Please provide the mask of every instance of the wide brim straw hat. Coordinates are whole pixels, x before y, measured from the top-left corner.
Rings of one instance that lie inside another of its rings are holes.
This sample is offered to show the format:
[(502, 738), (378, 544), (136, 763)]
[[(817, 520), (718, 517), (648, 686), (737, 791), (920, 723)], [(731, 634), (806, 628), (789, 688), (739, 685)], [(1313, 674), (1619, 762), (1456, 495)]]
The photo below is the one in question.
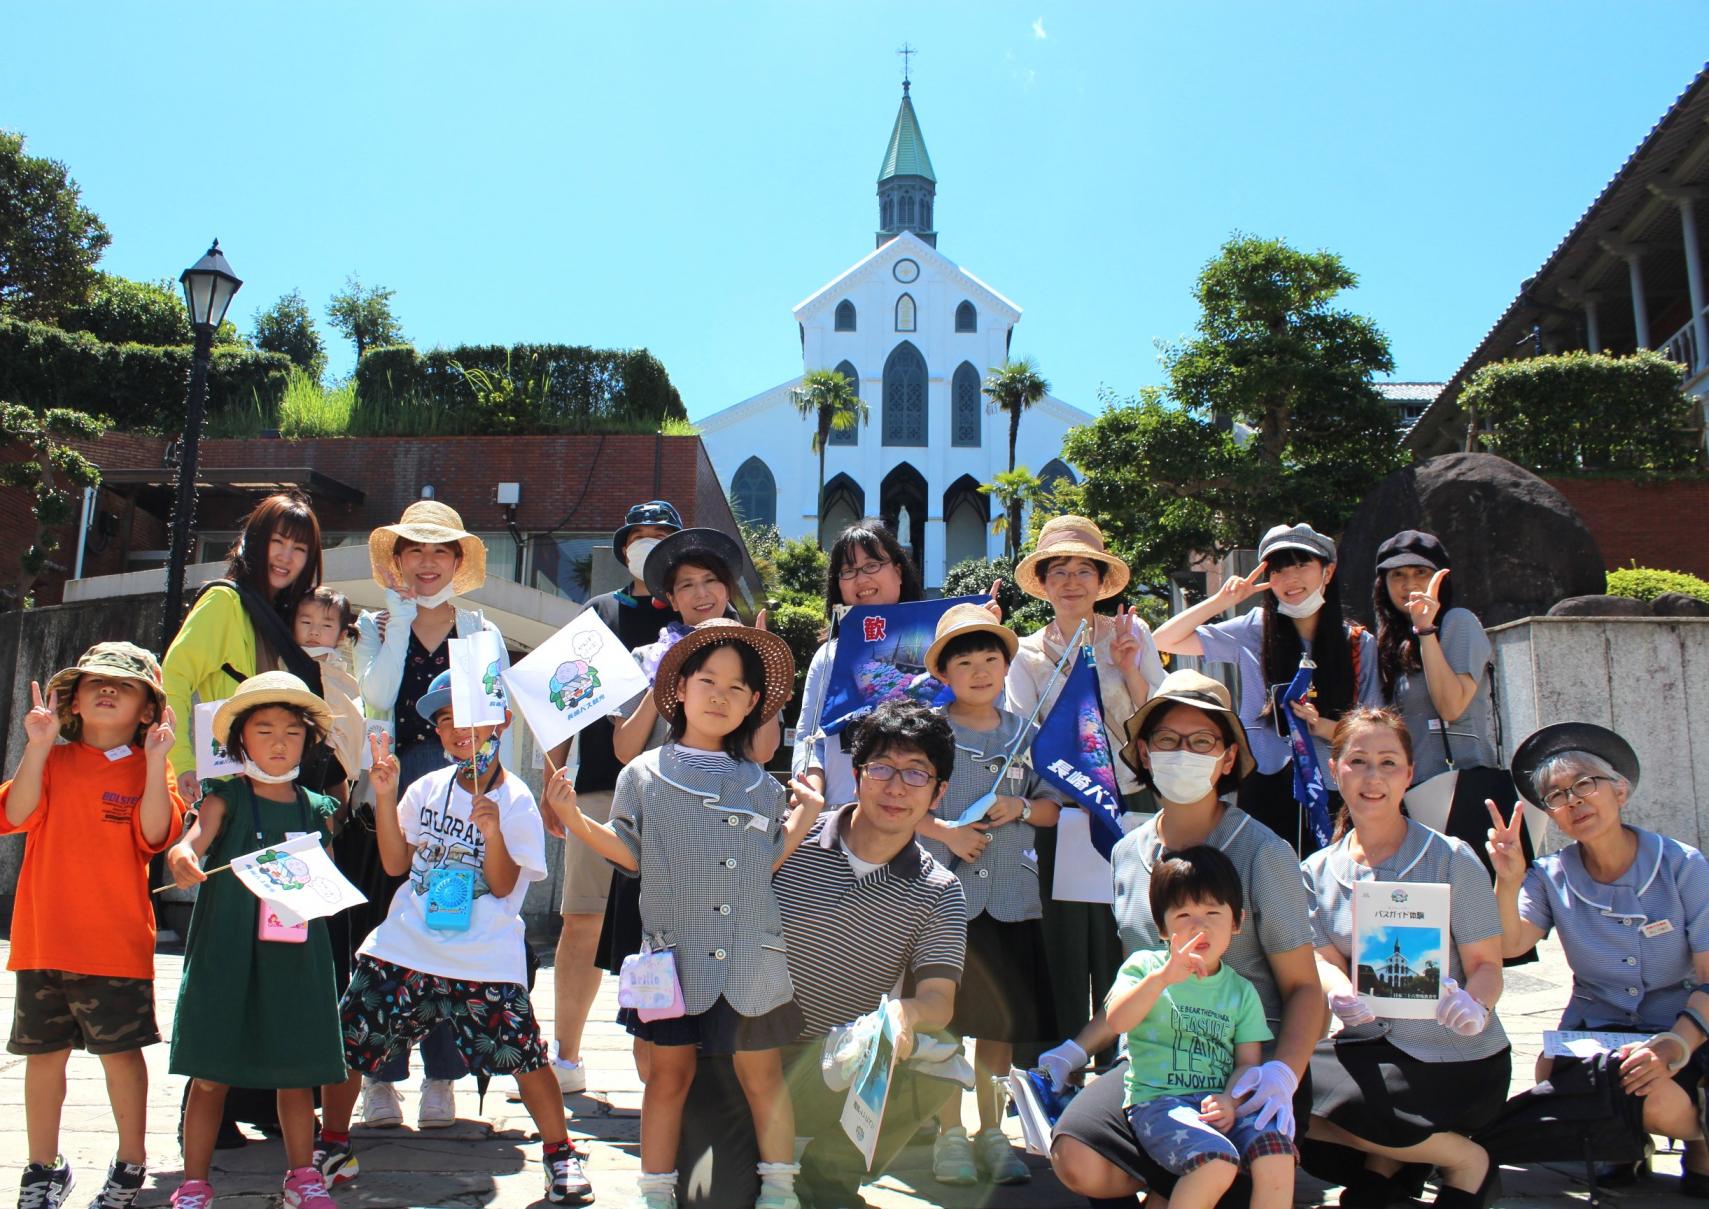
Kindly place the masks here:
[(334, 724), (332, 711), (325, 701), (309, 689), (303, 680), (288, 672), (276, 670), (258, 674), (243, 681), (232, 697), (225, 701), (215, 713), (212, 725), (214, 738), (223, 747), (228, 745), (230, 729), (237, 716), (248, 710), (269, 705), (278, 705), (300, 708), (316, 723), (323, 735), (330, 734)]
[[(403, 580), (394, 555), (395, 544), (401, 539), (427, 544), (456, 545), (462, 552), (452, 583), (453, 593), (460, 595), (480, 587), (486, 579), (486, 548), (479, 538), (464, 529), (460, 515), (448, 505), (435, 500), (418, 500), (409, 505), (398, 522), (377, 528), (370, 533), (369, 544), (372, 579), (382, 587), (391, 588)], [(397, 582), (387, 582), (388, 573)]]
[(1028, 595), (1041, 599), (1048, 599), (1038, 567), (1043, 560), (1054, 558), (1085, 558), (1106, 567), (1097, 599), (1102, 600), (1117, 596), (1125, 589), (1131, 578), (1130, 569), (1124, 561), (1107, 550), (1101, 531), (1095, 522), (1082, 516), (1062, 515), (1047, 521), (1041, 530), (1035, 550), (1016, 567), (1014, 574), (1017, 585)]
[(667, 596), (675, 570), (684, 561), (714, 560), (725, 567), (732, 580), (741, 572), (743, 561), (743, 548), (734, 538), (721, 531), (708, 528), (691, 528), (678, 531), (664, 538), (649, 552), (644, 567), (643, 581), (655, 599), (663, 600)]
[(77, 684), (84, 673), (116, 680), (130, 680), (142, 684), (154, 700), (157, 721), (168, 703), (163, 690), (161, 669), (152, 652), (128, 642), (116, 641), (96, 644), (82, 655), (75, 666), (58, 671), (47, 683), (44, 695), (58, 693), (57, 710), (62, 735), (69, 737), (76, 728), (76, 720), (71, 710)]
[(1639, 781), (1640, 767), (1638, 758), (1630, 743), (1613, 730), (1588, 722), (1569, 721), (1545, 726), (1525, 738), (1515, 750), (1510, 769), (1517, 789), (1532, 804), (1542, 809), (1543, 804), (1533, 785), (1533, 777), (1537, 769), (1550, 758), (1568, 752), (1586, 752), (1600, 757), (1629, 782), (1630, 788), (1635, 791)]
[(1172, 672), (1165, 677), (1158, 689), (1128, 720), (1125, 727), (1127, 741), (1121, 752), (1122, 759), (1137, 772), (1141, 767), (1137, 739), (1152, 712), (1178, 704), (1196, 708), (1206, 713), (1222, 715), (1228, 720), (1238, 754), (1235, 772), (1242, 780), (1256, 768), (1256, 762), (1250, 751), (1242, 722), (1232, 705), (1229, 690), (1220, 682), (1197, 671), (1185, 669)]
[(731, 639), (748, 644), (760, 657), (765, 673), (764, 698), (758, 715), (762, 722), (775, 716), (793, 694), (795, 670), (793, 656), (787, 643), (777, 635), (724, 618), (711, 618), (701, 623), (675, 643), (666, 654), (658, 667), (653, 688), (653, 698), (660, 715), (668, 719), (673, 718), (678, 701), (676, 686), (681, 666), (693, 653), (712, 643)]
[(933, 642), (925, 654), (924, 663), (928, 672), (940, 679), (939, 658), (944, 647), (956, 637), (977, 632), (990, 633), (998, 637), (1004, 647), (1007, 659), (1012, 662), (1016, 654), (1019, 640), (1013, 631), (1001, 625), (985, 607), (974, 604), (959, 604), (947, 609), (939, 619)]

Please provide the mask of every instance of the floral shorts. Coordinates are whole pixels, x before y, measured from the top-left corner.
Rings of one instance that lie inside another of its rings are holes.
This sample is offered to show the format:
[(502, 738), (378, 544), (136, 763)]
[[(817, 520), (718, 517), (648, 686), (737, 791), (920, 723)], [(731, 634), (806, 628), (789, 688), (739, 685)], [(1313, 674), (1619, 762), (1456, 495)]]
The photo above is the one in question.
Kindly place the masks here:
[(367, 956), (358, 956), (340, 1005), (346, 1060), (352, 1069), (376, 1075), (390, 1058), (407, 1051), (441, 1021), (450, 1024), (456, 1045), (472, 1073), (525, 1074), (547, 1065), (549, 1058), (526, 989), (522, 984), (466, 981), (426, 974)]

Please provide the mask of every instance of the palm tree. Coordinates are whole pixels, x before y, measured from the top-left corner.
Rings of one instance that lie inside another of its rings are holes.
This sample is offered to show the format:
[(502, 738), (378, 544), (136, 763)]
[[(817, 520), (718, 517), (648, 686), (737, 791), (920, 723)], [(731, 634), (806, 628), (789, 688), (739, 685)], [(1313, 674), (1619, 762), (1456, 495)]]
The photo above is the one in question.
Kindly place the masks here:
[(848, 431), (869, 420), (869, 407), (858, 393), (858, 388), (840, 372), (829, 370), (817, 370), (806, 374), (798, 387), (791, 390), (791, 399), (799, 415), (816, 420), (816, 426), (811, 448), (819, 457), (818, 511), (823, 511), (826, 445), (832, 431)]
[[(990, 371), (981, 390), (990, 399), (993, 411), (1006, 411), (1009, 417), (1008, 472), (1011, 476), (1015, 474), (1018, 433), (1022, 412), (1049, 394), (1050, 384), (1039, 374), (1037, 362), (1030, 355), (1019, 360), (1005, 360), (1003, 364)], [(1010, 494), (1006, 500), (1008, 521), (1009, 544), (1012, 555), (1018, 555), (1020, 519), (1023, 500), (1018, 494)]]
[(1038, 477), (1024, 466), (998, 474), (993, 482), (979, 485), (979, 492), (995, 498), (1002, 510), (992, 523), (993, 532), (1006, 533), (1006, 543), (1011, 567), (1018, 558), (1020, 545), (1019, 518), (1023, 506), (1036, 502), (1045, 494)]

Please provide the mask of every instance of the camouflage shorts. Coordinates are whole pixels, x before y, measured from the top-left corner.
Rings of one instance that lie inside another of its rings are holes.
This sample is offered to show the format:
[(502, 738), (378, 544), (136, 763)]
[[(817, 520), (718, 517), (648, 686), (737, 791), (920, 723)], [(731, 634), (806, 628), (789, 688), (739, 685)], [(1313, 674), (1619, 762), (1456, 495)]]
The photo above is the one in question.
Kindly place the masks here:
[(125, 1053), (161, 1041), (155, 1016), (152, 980), (89, 975), (50, 970), (16, 971), (16, 994), (13, 1026), (7, 1048), (12, 1054), (47, 1054), (80, 1047), (95, 1055)]

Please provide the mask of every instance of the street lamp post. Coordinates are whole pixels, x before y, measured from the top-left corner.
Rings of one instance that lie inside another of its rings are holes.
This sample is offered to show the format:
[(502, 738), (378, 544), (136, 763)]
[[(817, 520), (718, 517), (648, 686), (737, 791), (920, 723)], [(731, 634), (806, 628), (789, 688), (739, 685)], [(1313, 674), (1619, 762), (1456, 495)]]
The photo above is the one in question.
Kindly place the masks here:
[(167, 650), (182, 621), (184, 579), (190, 536), (194, 529), (199, 445), (204, 418), (213, 337), (242, 281), (232, 273), (216, 239), (206, 254), (180, 276), (194, 331), (193, 357), (184, 429), (179, 449), (161, 640), (161, 652)]

